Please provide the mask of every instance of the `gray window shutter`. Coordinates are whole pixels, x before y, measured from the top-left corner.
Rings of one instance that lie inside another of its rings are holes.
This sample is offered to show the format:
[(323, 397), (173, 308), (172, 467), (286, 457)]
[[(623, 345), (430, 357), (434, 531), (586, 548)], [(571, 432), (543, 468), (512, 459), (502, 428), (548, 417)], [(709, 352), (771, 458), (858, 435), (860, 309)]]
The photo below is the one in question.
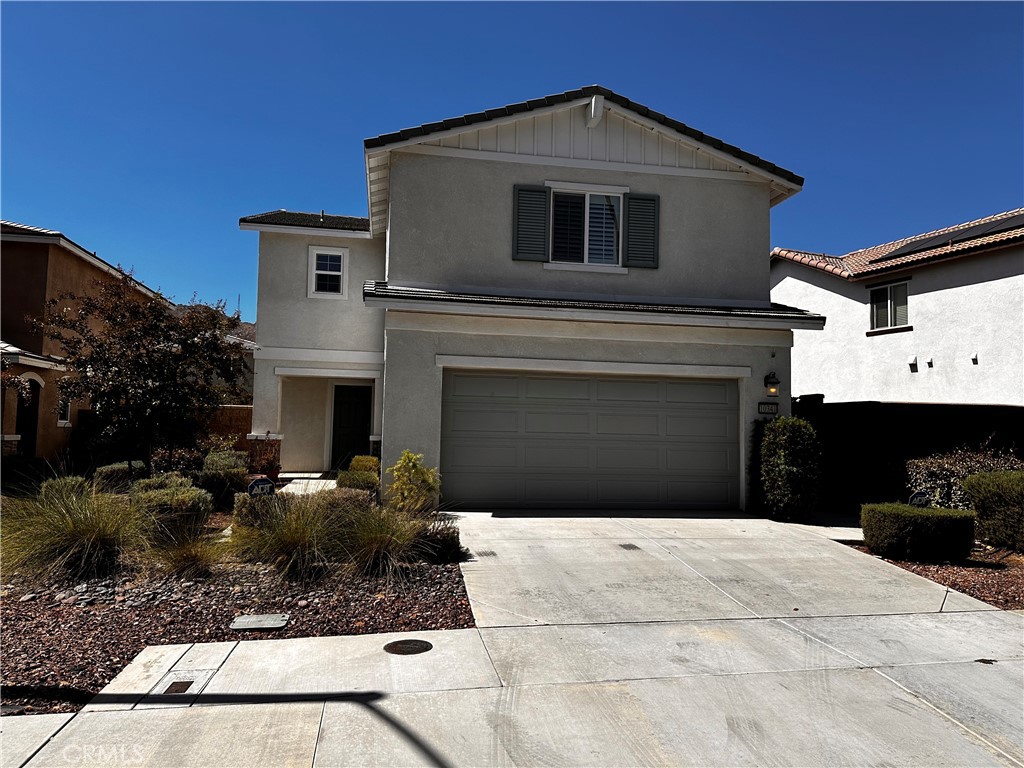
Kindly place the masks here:
[(549, 260), (549, 209), (550, 189), (542, 186), (514, 185), (513, 225), (513, 259), (545, 262)]
[(627, 193), (624, 197), (624, 221), (623, 225), (625, 234), (623, 266), (639, 268), (657, 268), (659, 259), (659, 195)]
[(892, 326), (904, 326), (909, 324), (908, 311), (908, 285), (905, 283), (891, 286), (891, 294), (893, 309), (893, 315)]

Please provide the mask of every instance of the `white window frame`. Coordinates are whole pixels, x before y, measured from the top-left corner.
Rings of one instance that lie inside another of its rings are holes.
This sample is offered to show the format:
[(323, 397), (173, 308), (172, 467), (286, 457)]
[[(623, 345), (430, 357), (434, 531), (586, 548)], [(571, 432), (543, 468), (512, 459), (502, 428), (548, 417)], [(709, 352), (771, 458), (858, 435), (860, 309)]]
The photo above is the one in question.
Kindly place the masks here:
[[(311, 245), (308, 249), (308, 265), (307, 298), (324, 299), (348, 299), (348, 262), (349, 248), (330, 247)], [(340, 293), (316, 291), (316, 274), (338, 274), (333, 272), (317, 272), (316, 265), (316, 258), (318, 254), (329, 255), (337, 255), (341, 257), (341, 289)]]
[(57, 416), (57, 426), (66, 428), (72, 426), (71, 417), (71, 402), (67, 401)]
[[(583, 262), (574, 262), (558, 261), (553, 258), (554, 247), (554, 226), (550, 227), (549, 257), (548, 264), (589, 271), (613, 271), (618, 272), (622, 270), (623, 247), (624, 235), (623, 222), (625, 210), (624, 195), (630, 191), (629, 187), (587, 184), (570, 182), (552, 182), (548, 181), (544, 184), (551, 189), (548, 215), (550, 223), (554, 221), (554, 195), (558, 193), (584, 195), (584, 237)], [(619, 198), (619, 240), (617, 245), (616, 262), (612, 264), (589, 262), (589, 213), (590, 199), (591, 195), (614, 196)]]
[[(870, 318), (870, 330), (884, 330), (911, 327), (909, 312), (909, 281), (901, 281), (883, 285), (878, 285), (869, 288), (868, 302)], [(895, 307), (892, 293), (892, 289), (901, 285), (907, 288), (907, 322), (899, 325), (895, 324)], [(887, 324), (883, 326), (875, 325), (875, 318), (874, 303), (872, 299), (873, 292), (885, 289), (886, 293), (887, 315)]]

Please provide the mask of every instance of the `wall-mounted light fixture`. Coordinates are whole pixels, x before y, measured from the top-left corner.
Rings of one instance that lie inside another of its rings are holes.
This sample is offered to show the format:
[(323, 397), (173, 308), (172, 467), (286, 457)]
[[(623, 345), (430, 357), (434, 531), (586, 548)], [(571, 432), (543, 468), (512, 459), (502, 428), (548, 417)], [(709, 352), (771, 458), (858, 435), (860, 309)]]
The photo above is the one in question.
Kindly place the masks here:
[(774, 372), (771, 372), (764, 377), (764, 384), (768, 397), (779, 397), (779, 389), (780, 381)]

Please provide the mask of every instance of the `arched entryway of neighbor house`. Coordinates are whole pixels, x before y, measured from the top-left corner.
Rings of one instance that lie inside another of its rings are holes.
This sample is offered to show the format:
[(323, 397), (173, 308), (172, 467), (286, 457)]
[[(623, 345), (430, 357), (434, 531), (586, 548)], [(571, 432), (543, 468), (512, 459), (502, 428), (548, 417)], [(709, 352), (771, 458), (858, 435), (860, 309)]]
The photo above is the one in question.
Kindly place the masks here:
[(20, 437), (18, 447), (19, 454), (32, 458), (36, 457), (41, 393), (44, 383), (37, 374), (29, 372), (19, 376), (28, 382), (29, 388), (29, 398), (23, 398), (19, 397), (17, 401), (16, 426), (17, 433)]
[(345, 469), (354, 456), (372, 453), (374, 399), (374, 381), (354, 381), (332, 381), (330, 386), (329, 423), (329, 466), (331, 470)]

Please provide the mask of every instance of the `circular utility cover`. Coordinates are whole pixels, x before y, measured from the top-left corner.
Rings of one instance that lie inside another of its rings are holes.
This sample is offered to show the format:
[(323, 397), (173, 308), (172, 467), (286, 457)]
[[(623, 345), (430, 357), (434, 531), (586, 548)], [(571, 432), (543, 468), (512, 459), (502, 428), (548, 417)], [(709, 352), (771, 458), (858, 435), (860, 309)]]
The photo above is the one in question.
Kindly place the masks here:
[(410, 655), (423, 653), (432, 649), (432, 644), (426, 641), (413, 639), (395, 641), (387, 644), (382, 648), (389, 653), (399, 655)]

